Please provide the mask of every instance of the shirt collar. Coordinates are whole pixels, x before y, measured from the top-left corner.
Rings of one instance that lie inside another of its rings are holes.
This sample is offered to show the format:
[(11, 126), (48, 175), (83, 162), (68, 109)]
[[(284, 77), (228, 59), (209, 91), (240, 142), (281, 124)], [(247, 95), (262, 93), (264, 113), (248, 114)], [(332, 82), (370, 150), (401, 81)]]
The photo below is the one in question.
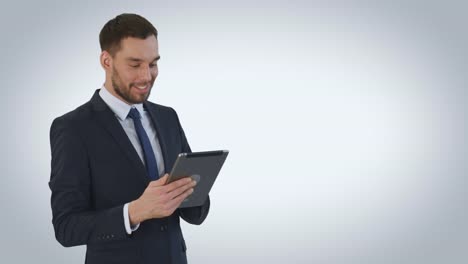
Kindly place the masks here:
[(143, 110), (144, 112), (143, 104), (138, 104), (130, 105), (113, 95), (103, 86), (100, 90), (99, 93), (100, 96), (103, 100), (120, 120), (122, 120), (122, 121), (126, 119), (130, 110), (134, 107), (135, 108), (139, 111), (140, 115), (143, 116)]

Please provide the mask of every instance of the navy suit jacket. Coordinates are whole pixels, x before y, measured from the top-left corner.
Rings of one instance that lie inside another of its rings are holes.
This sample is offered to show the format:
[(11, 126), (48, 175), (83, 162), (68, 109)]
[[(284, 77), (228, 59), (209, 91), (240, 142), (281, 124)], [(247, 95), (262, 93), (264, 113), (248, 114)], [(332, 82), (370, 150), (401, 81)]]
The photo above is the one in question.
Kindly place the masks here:
[[(189, 223), (200, 225), (208, 214), (210, 203), (209, 197), (201, 207), (178, 209), (169, 217), (144, 221), (137, 230), (130, 235), (126, 233), (123, 215), (123, 204), (139, 198), (149, 183), (145, 168), (132, 144), (112, 111), (100, 97), (97, 89), (91, 100), (78, 108), (54, 120), (50, 131), (51, 153), (51, 175), (49, 185), (51, 193), (52, 220), (57, 240), (65, 247), (80, 245), (87, 245), (86, 264), (125, 263), (187, 263), (186, 247), (179, 223), (180, 217)], [(191, 151), (175, 111), (171, 108), (145, 101), (144, 106), (150, 115), (158, 136), (163, 156), (166, 173), (171, 169), (178, 154)]]

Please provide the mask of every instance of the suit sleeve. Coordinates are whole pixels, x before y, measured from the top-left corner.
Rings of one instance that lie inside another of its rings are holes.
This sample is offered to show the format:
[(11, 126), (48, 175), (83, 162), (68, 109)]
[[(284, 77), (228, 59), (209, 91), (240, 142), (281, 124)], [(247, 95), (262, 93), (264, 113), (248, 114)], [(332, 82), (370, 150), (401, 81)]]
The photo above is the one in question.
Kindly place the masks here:
[(51, 154), (51, 173), (49, 185), (51, 192), (51, 205), (53, 218), (52, 220), (56, 238), (63, 246), (68, 247), (72, 246), (96, 243), (105, 243), (109, 241), (123, 239), (127, 236), (122, 215), (123, 205), (98, 211), (93, 208), (91, 185), (91, 174), (87, 151), (84, 142), (80, 136), (79, 130), (72, 126), (72, 121), (66, 121), (62, 118), (57, 118), (52, 124), (50, 132)]
[[(209, 194), (205, 202), (202, 206), (195, 207), (183, 208), (178, 209), (180, 216), (187, 222), (191, 224), (199, 225), (203, 223), (207, 216), (209, 212), (210, 206), (210, 199)], [(179, 120), (175, 111), (173, 110), (175, 115), (177, 119), (181, 140), (182, 144), (182, 148), (181, 152), (185, 152), (190, 153), (191, 149), (189, 145)]]

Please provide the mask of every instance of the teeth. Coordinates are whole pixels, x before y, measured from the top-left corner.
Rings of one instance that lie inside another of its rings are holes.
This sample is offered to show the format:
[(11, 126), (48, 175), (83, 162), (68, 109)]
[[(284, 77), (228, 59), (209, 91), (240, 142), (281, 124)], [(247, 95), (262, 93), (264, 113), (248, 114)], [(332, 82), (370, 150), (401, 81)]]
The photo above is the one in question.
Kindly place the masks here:
[(137, 88), (142, 90), (146, 89), (147, 86), (146, 85), (144, 86), (139, 86), (135, 85), (136, 88), (137, 86)]

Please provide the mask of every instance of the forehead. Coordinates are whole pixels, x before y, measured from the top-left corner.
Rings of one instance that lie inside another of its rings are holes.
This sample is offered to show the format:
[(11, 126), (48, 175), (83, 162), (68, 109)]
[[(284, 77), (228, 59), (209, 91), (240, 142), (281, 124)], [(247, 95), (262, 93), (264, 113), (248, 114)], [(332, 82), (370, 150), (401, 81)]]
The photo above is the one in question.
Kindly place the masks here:
[(135, 38), (131, 37), (126, 38), (121, 41), (120, 50), (116, 53), (116, 57), (119, 57), (123, 59), (130, 57), (145, 60), (153, 60), (154, 58), (159, 56), (158, 43), (156, 37), (152, 35), (144, 39)]

